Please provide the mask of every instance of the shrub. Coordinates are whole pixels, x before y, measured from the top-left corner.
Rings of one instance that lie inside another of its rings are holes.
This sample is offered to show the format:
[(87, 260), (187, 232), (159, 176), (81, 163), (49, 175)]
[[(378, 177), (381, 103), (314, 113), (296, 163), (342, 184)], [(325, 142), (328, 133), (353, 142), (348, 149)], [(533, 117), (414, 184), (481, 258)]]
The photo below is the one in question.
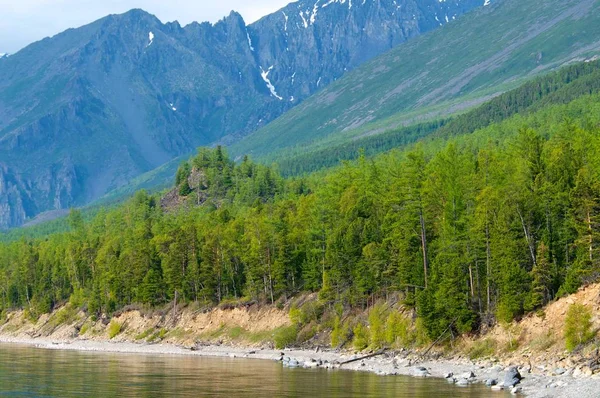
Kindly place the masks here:
[(359, 323), (354, 327), (353, 332), (354, 336), (353, 341), (353, 345), (356, 350), (361, 351), (367, 348), (369, 344), (369, 333), (366, 327)]
[(237, 326), (238, 327), (234, 327), (229, 330), (228, 335), (231, 339), (237, 339), (241, 337), (246, 331), (241, 327)]
[(74, 289), (74, 290), (69, 299), (69, 301), (70, 305), (74, 308), (81, 308), (85, 301), (85, 293), (83, 289)]
[(531, 347), (538, 351), (546, 351), (556, 343), (555, 335), (549, 330), (548, 332), (535, 338), (531, 343)]
[(295, 343), (297, 339), (298, 331), (297, 326), (293, 324), (293, 326), (278, 328), (274, 334), (273, 338), (276, 349), (282, 349), (287, 347)]
[(370, 312), (368, 317), (370, 329), (369, 328), (370, 344), (372, 348), (377, 349), (383, 347), (385, 343), (385, 329), (383, 319), (383, 314), (384, 310), (382, 305), (376, 305)]
[(80, 330), (79, 331), (79, 336), (83, 336), (84, 335), (89, 331), (92, 325), (90, 322), (85, 322), (82, 326)]
[(30, 310), (36, 319), (43, 314), (49, 314), (52, 310), (52, 305), (51, 301), (49, 297), (45, 297), (41, 298), (32, 300)]
[(520, 346), (520, 342), (518, 338), (511, 338), (506, 344), (504, 348), (504, 351), (508, 352), (512, 352), (516, 351), (519, 347)]
[(405, 318), (398, 311), (392, 311), (389, 315), (386, 321), (385, 333), (387, 343), (394, 346), (406, 347), (412, 343), (412, 337), (410, 331), (410, 325), (409, 320)]
[(149, 328), (135, 336), (135, 340), (142, 340), (148, 337), (153, 332), (154, 328)]
[(167, 330), (163, 328), (161, 328), (161, 329), (157, 331), (148, 338), (148, 342), (152, 342), (159, 341), (163, 340), (166, 336), (167, 334)]
[(108, 333), (109, 339), (112, 339), (122, 332), (122, 325), (114, 320), (109, 324), (108, 329)]
[(315, 322), (311, 322), (300, 329), (297, 336), (296, 342), (300, 343), (304, 343), (312, 339), (317, 334), (318, 328), (317, 324)]
[(343, 323), (342, 322), (339, 316), (335, 317), (333, 329), (331, 335), (331, 344), (332, 348), (337, 348), (345, 344), (349, 340), (350, 334), (350, 328), (347, 322)]
[(317, 301), (313, 301), (305, 304), (299, 308), (295, 306), (291, 307), (289, 315), (291, 320), (294, 324), (302, 326), (307, 324), (311, 322), (318, 322), (324, 312), (324, 308), (323, 304)]
[(492, 356), (496, 350), (496, 341), (492, 339), (488, 338), (483, 340), (478, 341), (473, 344), (468, 353), (471, 360)]
[(578, 347), (587, 343), (595, 337), (595, 332), (592, 330), (593, 326), (591, 319), (592, 319), (592, 314), (589, 308), (581, 304), (573, 304), (568, 309), (565, 321), (564, 333), (566, 349), (570, 352), (574, 351)]
[(52, 315), (48, 320), (47, 325), (51, 328), (56, 328), (63, 325), (69, 324), (75, 321), (77, 317), (76, 309), (75, 311), (69, 304)]
[(184, 180), (179, 187), (179, 195), (182, 196), (188, 196), (192, 191), (190, 186), (187, 180)]
[(419, 317), (416, 321), (415, 324), (415, 329), (414, 340), (418, 347), (424, 346), (430, 342), (425, 325), (423, 319)]
[(297, 307), (295, 306), (296, 305), (292, 306), (289, 312), (289, 316), (292, 323), (297, 325), (302, 323), (304, 315), (301, 309)]

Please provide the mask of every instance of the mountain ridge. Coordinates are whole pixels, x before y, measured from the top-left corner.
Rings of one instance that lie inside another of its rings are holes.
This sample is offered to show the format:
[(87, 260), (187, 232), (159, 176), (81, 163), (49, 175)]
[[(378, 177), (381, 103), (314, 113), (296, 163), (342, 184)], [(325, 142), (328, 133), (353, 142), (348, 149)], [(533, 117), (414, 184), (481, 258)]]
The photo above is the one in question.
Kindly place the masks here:
[(20, 225), (41, 212), (85, 204), (122, 185), (131, 179), (199, 146), (217, 142), (231, 143), (264, 125), (365, 60), (400, 43), (443, 24), (435, 20), (438, 13), (454, 17), (482, 5), (482, 0), (465, 0), (449, 3), (432, 0), (374, 0), (350, 7), (350, 2), (296, 2), (248, 26), (236, 11), (216, 23), (193, 23), (183, 27), (176, 22), (165, 23), (138, 8), (122, 15), (111, 15), (77, 29), (71, 29), (31, 45), (0, 62), (0, 163), (4, 166), (0, 178), (0, 228)]
[(541, 73), (555, 69), (569, 62), (591, 58), (600, 54), (600, 31), (594, 27), (599, 4), (593, 0), (552, 1), (548, 2), (505, 0), (479, 9), (440, 29), (399, 46), (361, 66), (252, 135), (232, 146), (234, 155), (248, 154), (271, 161), (293, 149), (305, 152), (321, 143), (325, 145), (333, 137), (348, 140), (365, 135), (381, 133), (389, 129), (445, 116), (473, 106), (512, 88), (524, 81)]

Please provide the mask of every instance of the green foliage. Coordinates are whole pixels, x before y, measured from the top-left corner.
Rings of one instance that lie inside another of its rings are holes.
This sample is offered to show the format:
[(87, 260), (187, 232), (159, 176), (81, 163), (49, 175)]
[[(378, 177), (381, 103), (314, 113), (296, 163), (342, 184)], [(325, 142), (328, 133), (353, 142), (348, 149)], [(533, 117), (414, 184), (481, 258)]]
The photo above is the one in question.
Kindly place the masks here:
[(362, 323), (358, 323), (353, 329), (353, 339), (352, 343), (354, 348), (359, 351), (366, 349), (369, 345), (369, 330)]
[(148, 337), (146, 341), (151, 342), (161, 341), (167, 336), (168, 332), (165, 328), (160, 328), (162, 329), (157, 330)]
[(340, 348), (349, 341), (352, 331), (350, 327), (348, 322), (343, 322), (339, 316), (336, 316), (331, 334), (331, 348)]
[(147, 338), (154, 332), (154, 328), (149, 328), (140, 333), (135, 336), (135, 340), (143, 340)]
[(591, 310), (587, 307), (581, 304), (572, 304), (569, 308), (566, 315), (564, 328), (565, 348), (570, 352), (574, 351), (576, 348), (589, 342), (595, 337), (596, 333), (593, 329), (592, 316)]
[(118, 335), (122, 332), (122, 324), (114, 320), (113, 319), (108, 326), (107, 330), (109, 339), (112, 339)]
[(88, 321), (83, 324), (79, 331), (79, 336), (85, 336), (90, 330), (92, 326), (91, 322)]
[(422, 318), (417, 318), (415, 325), (414, 335), (415, 343), (418, 347), (422, 347), (430, 343), (431, 341), (428, 336), (428, 332), (425, 326), (425, 324)]
[(520, 342), (518, 338), (511, 338), (506, 344), (504, 350), (506, 352), (512, 352), (516, 351), (519, 347), (520, 346)]
[(312, 322), (318, 322), (323, 314), (325, 309), (323, 304), (318, 301), (312, 301), (307, 303), (306, 303), (301, 307), (292, 306), (289, 314), (291, 321), (295, 324), (300, 326), (305, 325)]
[(179, 185), (179, 190), (178, 192), (180, 196), (188, 196), (192, 191), (192, 190), (187, 180), (186, 180)]
[(419, 316), (415, 325), (377, 306), (370, 312), (369, 329), (357, 325), (353, 341), (361, 347), (424, 345), (427, 340), (449, 339), (479, 327), (478, 321), (493, 315), (506, 324), (556, 298), (558, 292), (571, 292), (600, 276), (600, 237), (596, 227), (600, 221), (600, 141), (596, 126), (600, 124), (600, 96), (588, 96), (567, 104), (548, 107), (527, 115), (521, 115), (467, 135), (421, 143), (407, 151), (397, 151), (370, 160), (363, 156), (332, 171), (299, 179), (281, 179), (276, 167), (257, 165), (247, 158), (235, 165), (222, 148), (202, 149), (189, 163), (191, 192), (186, 206), (164, 210), (158, 196), (142, 191), (117, 208), (100, 212), (90, 221), (73, 212), (69, 230), (40, 239), (23, 239), (0, 244), (0, 310), (23, 308), (34, 318), (70, 300), (71, 307), (86, 309), (90, 315), (110, 314), (132, 304), (154, 307), (168, 303), (212, 305), (237, 302), (242, 298), (261, 303), (282, 303), (302, 291), (317, 293), (320, 298), (291, 309), (290, 316), (304, 339), (324, 320), (325, 307), (334, 309), (337, 320), (331, 314), (332, 343), (344, 344), (348, 338), (349, 322), (342, 322), (345, 309), (368, 308), (375, 298), (397, 296)]
[(497, 342), (490, 338), (485, 338), (487, 339), (480, 340), (474, 343), (472, 347), (469, 349), (468, 354), (470, 359), (473, 360), (492, 356), (496, 351), (497, 346)]
[(381, 304), (377, 304), (379, 305), (374, 306), (369, 313), (368, 319), (369, 323), (369, 340), (371, 348), (376, 349), (382, 348), (386, 342), (386, 332), (384, 320), (385, 310), (384, 306)]
[(48, 319), (47, 325), (52, 328), (56, 328), (60, 326), (72, 324), (76, 319), (77, 314), (77, 310), (71, 306), (67, 305), (56, 312)]
[(295, 325), (287, 327), (283, 327), (276, 330), (273, 336), (274, 345), (276, 349), (282, 349), (290, 346), (296, 343), (298, 336), (298, 327)]
[(317, 323), (312, 322), (299, 329), (296, 340), (297, 343), (300, 344), (304, 343), (314, 338), (316, 335), (319, 329), (319, 327)]
[(413, 337), (410, 329), (411, 327), (410, 320), (406, 318), (400, 313), (396, 311), (392, 311), (388, 316), (385, 327), (386, 342), (391, 346), (405, 348), (412, 344)]
[(85, 302), (85, 291), (82, 289), (76, 289), (71, 295), (69, 301), (70, 306), (73, 308), (81, 308), (82, 306)]
[(556, 339), (557, 341), (555, 334), (551, 331), (549, 331), (537, 337), (531, 342), (530, 346), (537, 351), (542, 352), (547, 350), (556, 344)]

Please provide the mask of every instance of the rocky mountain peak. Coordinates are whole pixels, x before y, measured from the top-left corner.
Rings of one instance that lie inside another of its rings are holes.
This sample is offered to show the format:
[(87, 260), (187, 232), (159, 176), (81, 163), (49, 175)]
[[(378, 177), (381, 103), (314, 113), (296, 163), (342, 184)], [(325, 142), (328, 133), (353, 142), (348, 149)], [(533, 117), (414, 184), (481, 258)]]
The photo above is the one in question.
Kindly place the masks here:
[(139, 8), (120, 15), (111, 15), (81, 28), (69, 30), (31, 45), (1, 62), (0, 78), (0, 161), (10, 166), (4, 173), (11, 182), (11, 199), (0, 219), (0, 227), (17, 225), (40, 212), (86, 203), (125, 183), (130, 179), (198, 146), (233, 142), (257, 130), (355, 67), (405, 41), (437, 27), (482, 4), (483, 0), (300, 0), (248, 26), (239, 13), (232, 12), (217, 23), (195, 23), (182, 27), (177, 23), (164, 23)]

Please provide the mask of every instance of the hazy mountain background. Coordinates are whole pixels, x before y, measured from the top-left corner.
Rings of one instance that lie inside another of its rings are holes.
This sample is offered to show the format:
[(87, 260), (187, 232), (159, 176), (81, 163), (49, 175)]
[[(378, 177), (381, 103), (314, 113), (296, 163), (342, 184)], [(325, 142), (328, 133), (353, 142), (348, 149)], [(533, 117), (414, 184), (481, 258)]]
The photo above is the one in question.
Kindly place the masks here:
[(0, 228), (19, 225), (43, 212), (86, 204), (127, 183), (133, 178), (201, 145), (232, 143), (255, 131), (364, 62), (416, 36), (439, 27), (483, 4), (482, 0), (441, 1), (435, 0), (366, 0), (362, 2), (334, 1), (299, 1), (248, 26), (235, 11), (216, 24), (196, 23), (183, 27), (176, 23), (165, 24), (142, 10), (109, 16), (84, 27), (69, 30), (31, 45), (11, 56), (0, 60)]

